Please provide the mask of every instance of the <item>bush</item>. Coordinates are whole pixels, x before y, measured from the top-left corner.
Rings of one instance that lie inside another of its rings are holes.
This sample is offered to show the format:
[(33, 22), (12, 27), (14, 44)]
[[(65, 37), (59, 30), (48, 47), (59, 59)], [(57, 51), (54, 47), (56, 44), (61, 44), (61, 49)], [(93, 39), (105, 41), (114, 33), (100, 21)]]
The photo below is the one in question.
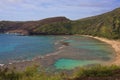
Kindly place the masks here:
[(113, 65), (111, 66), (107, 66), (95, 65), (97, 66), (82, 68), (76, 69), (74, 73), (73, 71), (73, 76), (72, 74), (68, 76), (67, 73), (63, 72), (62, 73), (58, 73), (48, 72), (44, 69), (39, 70), (39, 67), (35, 66), (30, 67), (26, 68), (26, 70), (20, 72), (19, 70), (19, 72), (14, 69), (10, 69), (6, 68), (4, 69), (0, 69), (0, 80), (68, 80), (72, 78), (72, 80), (76, 79), (74, 78), (89, 77), (107, 77), (116, 75), (120, 75), (120, 67), (118, 66)]
[(80, 68), (79, 70), (75, 71), (75, 72), (74, 76), (77, 77), (104, 77), (111, 76), (115, 75), (114, 71), (119, 70), (120, 70), (120, 67), (118, 66), (113, 65), (109, 66), (105, 66), (97, 65), (92, 67), (86, 68)]

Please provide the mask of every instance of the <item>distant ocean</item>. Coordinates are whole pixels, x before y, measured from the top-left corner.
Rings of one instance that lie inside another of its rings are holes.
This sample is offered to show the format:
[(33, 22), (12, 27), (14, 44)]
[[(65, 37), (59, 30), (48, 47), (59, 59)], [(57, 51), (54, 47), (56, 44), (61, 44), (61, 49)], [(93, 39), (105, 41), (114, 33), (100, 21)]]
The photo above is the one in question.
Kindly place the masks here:
[[(3, 64), (8, 63), (14, 61), (27, 60), (31, 60), (36, 57), (41, 55), (43, 56), (47, 54), (53, 53), (59, 50), (62, 50), (62, 47), (64, 51), (60, 53), (63, 57), (62, 59), (56, 60), (54, 66), (58, 69), (71, 69), (77, 66), (82, 66), (95, 63), (99, 63), (99, 61), (107, 61), (111, 60), (114, 56), (114, 52), (113, 48), (109, 45), (105, 43), (95, 39), (87, 37), (79, 36), (18, 36), (11, 34), (13, 35), (7, 34), (0, 34), (0, 64)], [(62, 46), (61, 42), (65, 42), (69, 44), (69, 45), (65, 46), (68, 47), (64, 49)], [(67, 52), (67, 56), (66, 54)], [(68, 56), (70, 57), (67, 57)]]

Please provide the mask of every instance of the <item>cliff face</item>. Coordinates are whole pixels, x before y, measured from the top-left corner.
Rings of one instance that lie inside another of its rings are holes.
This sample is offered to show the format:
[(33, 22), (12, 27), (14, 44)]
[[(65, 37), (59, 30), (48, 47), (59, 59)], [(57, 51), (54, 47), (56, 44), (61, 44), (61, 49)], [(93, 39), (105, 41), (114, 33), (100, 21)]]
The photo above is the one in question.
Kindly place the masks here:
[(101, 15), (91, 17), (78, 20), (74, 21), (72, 25), (72, 30), (73, 34), (84, 34), (88, 35), (99, 36), (103, 37), (116, 39), (120, 38), (120, 8), (118, 8), (110, 12), (105, 13)]
[(19, 33), (17, 32), (25, 34), (33, 33), (33, 30), (37, 28), (42, 26), (42, 25), (54, 23), (61, 22), (66, 22), (70, 20), (64, 17), (52, 17), (54, 18), (49, 18), (37, 21), (33, 21), (19, 22), (5, 21), (1, 21), (0, 24), (0, 30), (1, 34), (3, 32), (11, 32), (16, 33), (14, 32)]
[(22, 33), (23, 31), (23, 33), (39, 35), (44, 34), (48, 35), (48, 34), (52, 35), (51, 34), (57, 35), (64, 34), (79, 34), (90, 35), (103, 37), (115, 39), (120, 39), (120, 8), (118, 8), (114, 10), (110, 12), (109, 12), (96, 16), (86, 18), (78, 20), (72, 21), (64, 17), (57, 17), (49, 18), (37, 21), (18, 22), (5, 21), (1, 21), (0, 24), (0, 32), (17, 32), (15, 31)]

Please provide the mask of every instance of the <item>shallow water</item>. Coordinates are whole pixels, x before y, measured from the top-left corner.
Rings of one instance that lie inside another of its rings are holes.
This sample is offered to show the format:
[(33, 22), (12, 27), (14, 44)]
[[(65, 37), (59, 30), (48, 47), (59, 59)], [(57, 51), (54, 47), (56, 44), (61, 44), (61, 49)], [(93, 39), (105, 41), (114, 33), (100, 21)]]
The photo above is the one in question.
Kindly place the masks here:
[[(19, 60), (30, 60), (36, 57), (43, 55), (54, 53), (58, 53), (58, 59), (56, 58), (53, 65), (55, 67), (58, 69), (72, 69), (79, 66), (85, 66), (89, 64), (92, 64), (99, 63), (102, 61), (110, 61), (114, 56), (114, 51), (111, 46), (105, 43), (95, 39), (87, 37), (79, 36), (18, 36), (12, 35), (0, 34), (0, 64), (4, 63), (8, 63), (14, 60), (16, 61)], [(61, 42), (67, 42), (69, 45), (66, 46), (66, 45), (61, 44)]]
[(56, 62), (54, 65), (56, 68), (57, 69), (65, 69), (69, 70), (73, 69), (77, 67), (84, 67), (85, 65), (88, 66), (86, 65), (101, 63), (99, 61), (87, 60), (79, 60), (65, 59), (60, 59), (57, 61)]
[(65, 42), (69, 42), (69, 46), (70, 44), (71, 48), (67, 49), (64, 51), (63, 50), (64, 55), (63, 53), (64, 57), (67, 52), (68, 54), (66, 55), (70, 57), (65, 57), (58, 60), (54, 63), (54, 66), (58, 69), (72, 69), (76, 67), (81, 67), (94, 64), (99, 64), (110, 61), (111, 60), (116, 56), (114, 54), (115, 52), (111, 46), (112, 45), (109, 45), (105, 43), (95, 39), (89, 37), (77, 36), (72, 36), (71, 38), (70, 36), (68, 40), (64, 40)]

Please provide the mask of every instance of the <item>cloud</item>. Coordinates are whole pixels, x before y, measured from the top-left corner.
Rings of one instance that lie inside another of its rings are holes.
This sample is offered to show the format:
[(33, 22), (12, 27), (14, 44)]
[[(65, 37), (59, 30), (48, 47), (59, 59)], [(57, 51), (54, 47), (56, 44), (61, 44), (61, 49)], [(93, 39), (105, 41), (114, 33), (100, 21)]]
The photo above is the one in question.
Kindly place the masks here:
[(12, 7), (10, 6), (18, 7), (22, 7), (23, 5), (23, 7), (28, 9), (29, 6), (30, 8), (34, 9), (32, 8), (36, 9), (37, 7), (40, 8), (54, 8), (57, 7), (55, 8), (66, 7), (102, 7), (100, 8), (105, 7), (115, 6), (117, 4), (112, 4), (115, 3), (116, 0), (98, 0), (100, 1), (96, 0), (83, 0), (85, 1), (77, 0), (73, 1), (75, 0), (1, 0), (0, 4), (1, 3), (5, 5), (4, 7)]
[(82, 1), (80, 0), (73, 1), (75, 0), (70, 1), (72, 0), (66, 0), (65, 3), (67, 4), (63, 4), (67, 6), (78, 7), (110, 7), (110, 5), (115, 5), (117, 4), (112, 4), (117, 0), (86, 0)]
[(72, 19), (82, 18), (85, 17), (93, 15), (96, 15), (113, 9), (117, 7), (120, 7), (120, 1), (118, 0), (0, 0), (0, 14), (1, 12), (0, 18), (10, 20), (22, 20), (37, 19), (44, 18), (52, 16), (66, 16)]
[(8, 2), (13, 3), (19, 2), (23, 0), (7, 0)]

